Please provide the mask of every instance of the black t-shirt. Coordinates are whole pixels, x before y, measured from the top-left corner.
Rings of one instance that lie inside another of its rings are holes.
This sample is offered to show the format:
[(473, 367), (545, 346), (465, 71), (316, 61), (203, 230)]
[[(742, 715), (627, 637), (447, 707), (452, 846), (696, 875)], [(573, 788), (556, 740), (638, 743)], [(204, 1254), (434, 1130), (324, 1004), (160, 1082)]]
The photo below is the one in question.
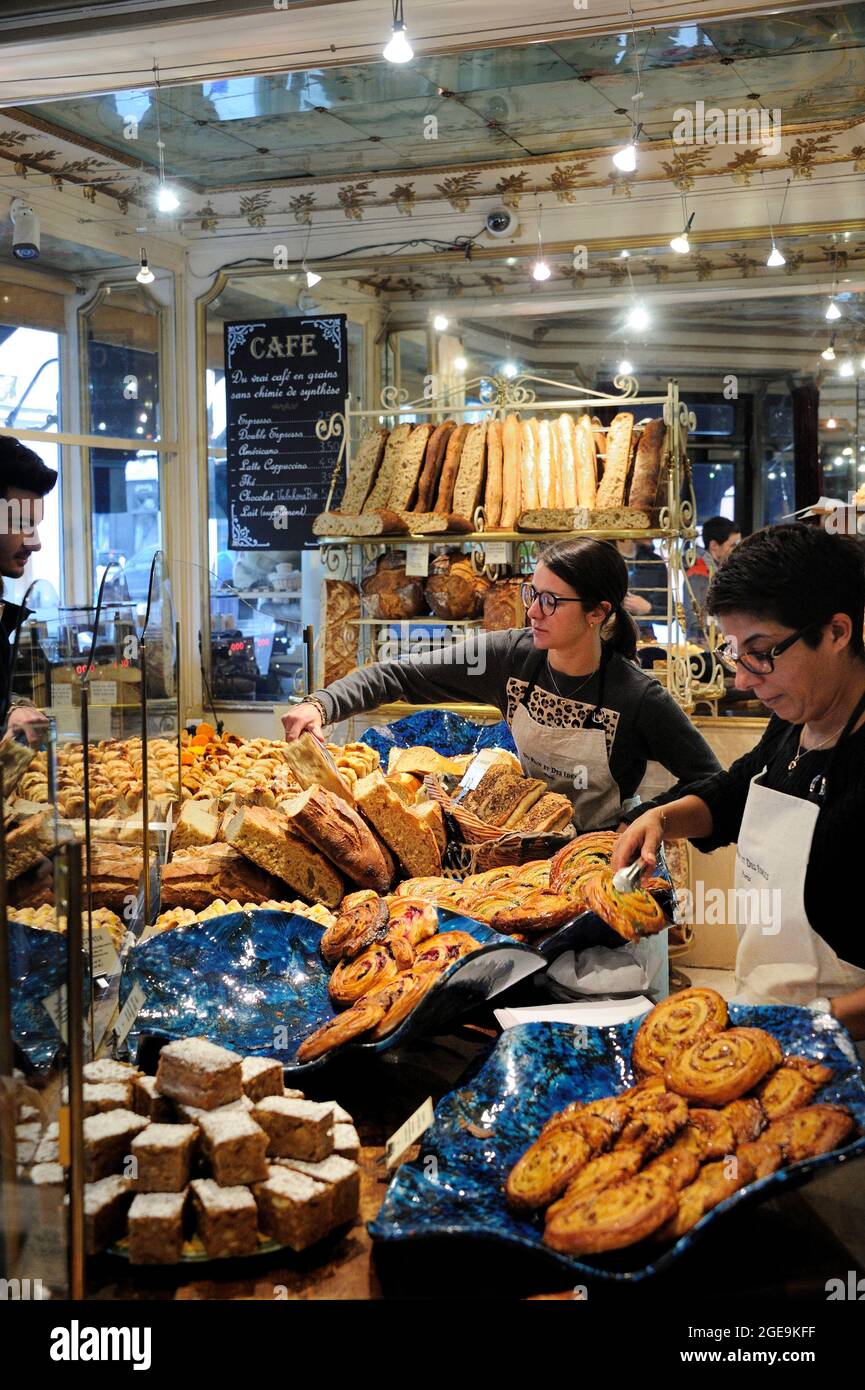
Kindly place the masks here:
[[(865, 822), (865, 724), (842, 743), (827, 778), (826, 794), (816, 823), (805, 881), (805, 909), (810, 925), (844, 961), (865, 969), (865, 915), (862, 908), (862, 896), (851, 880), (861, 863)], [(799, 747), (801, 728), (772, 717), (758, 746), (732, 764), (731, 768), (686, 788), (685, 794), (694, 794), (707, 803), (714, 819), (713, 833), (708, 838), (691, 842), (704, 853), (738, 840), (751, 779), (766, 768), (763, 786), (807, 800), (813, 780), (827, 771), (833, 749), (806, 751), (792, 772), (788, 768)]]

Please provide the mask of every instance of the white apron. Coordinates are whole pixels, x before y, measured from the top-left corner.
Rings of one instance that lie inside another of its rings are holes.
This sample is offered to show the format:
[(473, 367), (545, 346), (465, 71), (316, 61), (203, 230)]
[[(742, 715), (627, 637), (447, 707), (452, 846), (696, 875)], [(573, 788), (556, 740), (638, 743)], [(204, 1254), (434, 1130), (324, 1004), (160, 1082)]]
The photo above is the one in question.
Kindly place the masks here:
[(737, 890), (756, 890), (761, 896), (759, 920), (740, 924), (736, 966), (736, 1003), (805, 1005), (818, 996), (832, 997), (865, 986), (865, 970), (841, 959), (808, 923), (803, 890), (820, 804), (761, 786), (760, 774), (751, 781), (737, 846), (735, 884)]

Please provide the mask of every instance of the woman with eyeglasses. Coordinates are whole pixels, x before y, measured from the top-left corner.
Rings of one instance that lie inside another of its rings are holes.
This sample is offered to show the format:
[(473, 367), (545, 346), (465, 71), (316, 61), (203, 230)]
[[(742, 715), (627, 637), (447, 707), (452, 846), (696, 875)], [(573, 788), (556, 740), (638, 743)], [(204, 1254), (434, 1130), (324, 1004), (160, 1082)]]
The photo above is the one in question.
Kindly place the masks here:
[(760, 744), (728, 769), (692, 786), (682, 797), (638, 815), (617, 844), (614, 864), (617, 869), (639, 858), (653, 866), (662, 838), (688, 837), (704, 851), (737, 841), (735, 905), (739, 940), (736, 963), (737, 999), (742, 1002), (796, 1004), (835, 1014), (857, 1039), (865, 1039), (865, 931), (857, 891), (865, 822), (865, 558), (857, 541), (799, 524), (766, 528), (740, 543), (713, 581), (706, 599), (709, 611), (718, 617), (726, 640), (721, 656), (736, 673), (736, 688), (753, 692), (773, 713)]
[(552, 543), (539, 556), (531, 582), (522, 586), (528, 627), (474, 636), (428, 654), (364, 667), (318, 692), (283, 718), (287, 740), (308, 731), (320, 738), (324, 726), (399, 699), (424, 704), (453, 700), (495, 704), (507, 719), (524, 771), (571, 798), (578, 832), (618, 825), (624, 804), (633, 798), (651, 759), (663, 765), (682, 785), (718, 771), (720, 766), (706, 742), (664, 687), (635, 664), (637, 630), (623, 605), (628, 588), (627, 565), (614, 545), (584, 537)]

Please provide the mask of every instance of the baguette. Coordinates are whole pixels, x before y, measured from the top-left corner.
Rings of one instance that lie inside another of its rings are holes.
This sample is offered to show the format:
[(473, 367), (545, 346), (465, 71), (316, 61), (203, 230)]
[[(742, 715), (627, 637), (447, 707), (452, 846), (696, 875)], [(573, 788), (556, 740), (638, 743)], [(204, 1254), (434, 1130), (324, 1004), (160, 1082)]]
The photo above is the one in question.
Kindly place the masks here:
[(503, 469), (502, 474), (502, 506), (500, 518), (501, 529), (513, 531), (521, 508), (522, 440), (520, 421), (516, 415), (506, 415), (502, 429)]
[(446, 451), (444, 464), (441, 471), (434, 510), (438, 515), (449, 515), (453, 510), (453, 495), (459, 469), (462, 451), (469, 432), (470, 427), (464, 424), (456, 427), (450, 434)]
[(557, 441), (559, 466), (559, 483), (556, 506), (564, 509), (578, 506), (577, 493), (575, 439), (576, 427), (572, 415), (563, 412), (555, 423), (555, 433)]
[(487, 433), (487, 476), (484, 505), (486, 529), (499, 528), (502, 513), (503, 493), (503, 430), (501, 421), (493, 420), (489, 422)]
[(554, 506), (554, 480), (553, 476), (554, 462), (550, 423), (546, 418), (537, 422), (537, 469), (539, 506), (544, 507)]
[(462, 450), (458, 475), (454, 490), (452, 511), (471, 520), (482, 496), (486, 465), (486, 442), (487, 426), (486, 422), (480, 422), (470, 427)]
[(328, 859), (304, 840), (289, 832), (287, 818), (280, 812), (266, 808), (244, 806), (230, 818), (225, 828), (225, 836), (228, 843), (260, 868), (280, 879), (309, 901), (320, 902), (329, 907), (335, 907), (341, 902), (344, 891), (343, 881)]
[(595, 436), (590, 418), (584, 414), (575, 424), (574, 441), (576, 476), (576, 489), (577, 497), (574, 505), (589, 508), (594, 508), (597, 489), (597, 464)]
[(387, 507), (397, 465), (401, 457), (403, 447), (409, 438), (412, 431), (411, 424), (400, 424), (391, 431), (387, 440), (382, 461), (373, 487), (369, 494), (364, 506), (361, 510), (365, 512)]
[(371, 432), (360, 441), (356, 457), (350, 468), (342, 500), (340, 504), (340, 510), (350, 514), (361, 512), (372, 488), (383, 457), (388, 436), (387, 429), (379, 429)]
[(649, 511), (654, 507), (661, 467), (666, 429), (662, 418), (648, 420), (644, 426), (637, 446), (633, 474), (628, 497), (628, 507)]
[(537, 458), (537, 421), (533, 420), (521, 421), (522, 457), (521, 482), (522, 510), (533, 510), (540, 507), (538, 483)]
[(354, 884), (383, 894), (390, 887), (392, 876), (375, 837), (358, 813), (343, 801), (316, 785), (280, 803), (279, 809), (286, 818), (291, 829), (318, 849)]
[(607, 445), (606, 434), (605, 428), (601, 420), (596, 415), (591, 418), (591, 424), (596, 450), (601, 459), (605, 458)]
[(608, 430), (604, 473), (596, 497), (596, 508), (620, 507), (624, 505), (628, 472), (630, 464), (634, 422), (634, 416), (628, 412), (620, 412), (614, 418)]
[(428, 424), (422, 424), (415, 427), (401, 449), (394, 471), (390, 492), (386, 504), (390, 510), (401, 511), (407, 509), (415, 498), (426, 449), (433, 427)]
[(455, 420), (447, 420), (434, 430), (427, 445), (423, 466), (418, 484), (418, 493), (413, 511), (419, 513), (425, 513), (430, 511), (433, 505), (450, 437), (456, 426)]
[(315, 737), (308, 732), (304, 732), (295, 742), (281, 744), (282, 754), (303, 790), (317, 784), (351, 805), (352, 801), (351, 790), (338, 771), (330, 756)]
[(379, 770), (357, 782), (355, 789), (356, 804), (398, 859), (410, 877), (428, 877), (441, 875), (441, 854), (432, 828), (414, 816), (387, 782)]

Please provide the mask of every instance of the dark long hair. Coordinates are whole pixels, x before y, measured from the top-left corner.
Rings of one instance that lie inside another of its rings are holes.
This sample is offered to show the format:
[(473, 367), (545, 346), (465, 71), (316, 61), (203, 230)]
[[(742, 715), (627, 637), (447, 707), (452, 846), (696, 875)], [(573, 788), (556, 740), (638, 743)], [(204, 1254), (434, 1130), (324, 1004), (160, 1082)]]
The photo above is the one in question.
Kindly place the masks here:
[(602, 640), (612, 650), (631, 660), (636, 656), (638, 630), (634, 621), (622, 606), (629, 584), (627, 565), (614, 544), (587, 537), (576, 537), (548, 544), (537, 558), (537, 563), (542, 563), (571, 588), (581, 598), (586, 609), (590, 610), (605, 602), (611, 605), (610, 616), (601, 629)]

